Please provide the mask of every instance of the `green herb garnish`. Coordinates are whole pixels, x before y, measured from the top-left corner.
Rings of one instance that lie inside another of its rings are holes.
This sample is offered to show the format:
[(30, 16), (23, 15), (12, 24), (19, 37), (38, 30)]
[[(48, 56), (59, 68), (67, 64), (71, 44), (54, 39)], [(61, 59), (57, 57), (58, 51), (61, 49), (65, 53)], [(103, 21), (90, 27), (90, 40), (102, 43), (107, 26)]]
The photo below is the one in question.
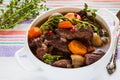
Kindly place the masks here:
[(2, 10), (1, 9), (2, 15), (0, 15), (0, 29), (8, 29), (12, 28), (17, 24), (25, 20), (29, 20), (35, 18), (38, 14), (39, 16), (39, 11), (42, 10), (48, 10), (48, 9), (44, 3), (46, 2), (43, 0), (23, 0), (25, 1), (20, 4), (20, 0), (13, 0), (9, 3), (10, 4), (6, 6), (6, 9)]
[[(86, 21), (80, 21), (74, 18), (70, 19), (65, 17), (66, 16), (54, 16), (50, 18), (48, 18), (48, 20), (39, 27), (44, 31), (45, 30), (53, 30), (58, 27), (58, 23), (65, 20), (71, 21), (70, 22), (75, 24), (82, 28), (83, 29), (84, 29), (89, 26), (90, 27), (92, 27), (94, 32), (98, 33), (99, 35), (99, 30), (98, 26), (97, 26), (90, 22)], [(90, 18), (95, 19), (96, 13), (95, 14), (96, 10), (92, 10), (88, 9), (88, 6), (85, 2), (84, 11), (87, 12), (91, 12), (92, 13), (92, 17)], [(94, 21), (95, 23), (95, 20)]]
[(54, 16), (50, 18), (48, 18), (48, 19), (45, 23), (40, 26), (40, 27), (43, 31), (46, 30), (53, 30), (53, 29), (58, 27), (58, 23), (66, 19), (67, 20), (69, 19), (64, 16)]
[(93, 17), (93, 20), (96, 16), (96, 11), (98, 10), (94, 9), (89, 9), (87, 4), (85, 3), (84, 5), (84, 9), (82, 9), (86, 12), (90, 12), (92, 17)]
[(45, 63), (50, 64), (55, 61), (59, 60), (61, 56), (48, 54), (49, 53), (45, 53), (43, 56), (44, 60)]
[(94, 32), (95, 32), (99, 34), (99, 30), (98, 26), (95, 25), (89, 22), (85, 21), (80, 21), (76, 19), (72, 18), (74, 19), (68, 20), (71, 22), (76, 24), (77, 26), (83, 28), (81, 29), (85, 29), (87, 27), (92, 27)]

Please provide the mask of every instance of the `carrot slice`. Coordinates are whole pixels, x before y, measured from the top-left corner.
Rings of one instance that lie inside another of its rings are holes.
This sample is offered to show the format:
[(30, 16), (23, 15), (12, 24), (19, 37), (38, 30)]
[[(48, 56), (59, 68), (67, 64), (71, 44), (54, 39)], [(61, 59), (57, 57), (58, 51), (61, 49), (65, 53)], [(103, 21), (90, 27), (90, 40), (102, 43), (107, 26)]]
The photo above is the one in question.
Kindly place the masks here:
[(69, 50), (74, 54), (81, 55), (85, 55), (87, 53), (87, 49), (86, 46), (84, 46), (81, 42), (74, 40), (72, 41), (68, 44), (68, 46)]
[(72, 28), (73, 26), (71, 22), (67, 21), (63, 21), (59, 23), (58, 24), (58, 28)]
[(39, 29), (41, 28), (35, 27), (31, 27), (28, 32), (28, 38), (34, 38), (41, 35), (42, 33), (43, 32)]

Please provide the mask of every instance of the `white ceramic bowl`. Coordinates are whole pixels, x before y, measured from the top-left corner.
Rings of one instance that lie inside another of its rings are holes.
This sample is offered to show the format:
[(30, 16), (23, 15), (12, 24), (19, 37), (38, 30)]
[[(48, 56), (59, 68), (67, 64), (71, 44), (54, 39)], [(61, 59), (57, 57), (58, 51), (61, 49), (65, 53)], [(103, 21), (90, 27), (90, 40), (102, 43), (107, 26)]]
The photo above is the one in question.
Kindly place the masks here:
[[(108, 31), (110, 35), (110, 46), (107, 52), (101, 59), (94, 63), (88, 66), (87, 66), (80, 68), (69, 69), (63, 68), (54, 67), (44, 63), (45, 62), (40, 61), (37, 57), (35, 57), (29, 48), (28, 43), (28, 30), (26, 36), (25, 45), (25, 49), (28, 57), (33, 64), (34, 66), (35, 64), (36, 68), (39, 68), (43, 70), (43, 72), (46, 72), (46, 74), (49, 73), (49, 79), (56, 80), (60, 79), (63, 80), (93, 80), (96, 75), (99, 75), (103, 73), (104, 72), (108, 73), (107, 72), (106, 70), (105, 72), (106, 66), (107, 64), (110, 59), (110, 58), (112, 54), (113, 49), (114, 45), (113, 47), (114, 43), (113, 45), (114, 40), (113, 36), (112, 32), (113, 33), (109, 26), (108, 26), (104, 20), (105, 19), (100, 18), (102, 17), (97, 14), (96, 18), (101, 24), (105, 26), (105, 27)], [(48, 17), (53, 13), (58, 12), (62, 13), (65, 12), (77, 12), (81, 10), (80, 8), (66, 7), (62, 7), (64, 8), (58, 8), (50, 10), (42, 14), (35, 19), (31, 24), (28, 29), (29, 30), (30, 27), (35, 26), (39, 23), (44, 19)]]

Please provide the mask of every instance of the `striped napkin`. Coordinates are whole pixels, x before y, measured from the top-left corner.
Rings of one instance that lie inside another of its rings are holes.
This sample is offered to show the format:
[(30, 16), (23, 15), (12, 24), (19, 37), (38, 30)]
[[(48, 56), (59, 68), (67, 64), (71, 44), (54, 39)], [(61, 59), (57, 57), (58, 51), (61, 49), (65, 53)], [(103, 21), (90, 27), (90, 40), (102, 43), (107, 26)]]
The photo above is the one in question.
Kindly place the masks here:
[[(26, 31), (31, 22), (32, 21), (24, 21), (23, 23), (19, 24), (18, 25), (13, 28), (15, 29), (5, 30), (0, 30), (0, 57), (13, 57), (16, 51), (20, 49), (24, 46), (24, 42)], [(48, 0), (46, 1), (47, 7), (49, 7), (51, 9), (59, 7), (67, 6), (78, 7), (83, 7), (83, 4), (86, 3), (88, 4), (90, 8), (101, 9), (101, 8), (105, 8), (112, 12), (112, 13), (116, 14), (120, 8), (120, 0), (114, 0), (114, 3), (113, 0)], [(110, 20), (114, 17), (107, 17), (107, 14), (105, 14), (103, 15), (108, 22), (106, 23), (111, 24), (112, 24)], [(0, 9), (4, 8), (7, 3), (8, 0), (4, 0), (6, 1), (2, 4), (0, 4)], [(120, 53), (120, 43), (118, 43), (119, 53)], [(120, 54), (118, 55), (120, 56)]]

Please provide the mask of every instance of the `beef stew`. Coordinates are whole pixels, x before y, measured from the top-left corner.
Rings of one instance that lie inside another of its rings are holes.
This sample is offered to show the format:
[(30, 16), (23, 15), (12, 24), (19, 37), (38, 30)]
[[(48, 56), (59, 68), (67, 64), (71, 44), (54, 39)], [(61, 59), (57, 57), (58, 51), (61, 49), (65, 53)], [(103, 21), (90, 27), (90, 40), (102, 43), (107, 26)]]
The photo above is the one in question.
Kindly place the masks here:
[[(30, 28), (29, 32), (28, 33), (28, 41), (29, 47), (32, 52), (37, 58), (45, 63), (50, 65), (52, 66), (64, 68), (75, 68), (87, 66), (97, 61), (104, 56), (106, 52), (109, 47), (110, 39), (108, 31), (94, 18), (90, 16), (89, 16), (87, 12), (83, 10), (81, 10), (78, 12), (59, 13), (55, 13), (50, 16), (49, 17), (47, 20), (40, 25), (35, 26)], [(29, 36), (30, 34), (30, 38)]]

